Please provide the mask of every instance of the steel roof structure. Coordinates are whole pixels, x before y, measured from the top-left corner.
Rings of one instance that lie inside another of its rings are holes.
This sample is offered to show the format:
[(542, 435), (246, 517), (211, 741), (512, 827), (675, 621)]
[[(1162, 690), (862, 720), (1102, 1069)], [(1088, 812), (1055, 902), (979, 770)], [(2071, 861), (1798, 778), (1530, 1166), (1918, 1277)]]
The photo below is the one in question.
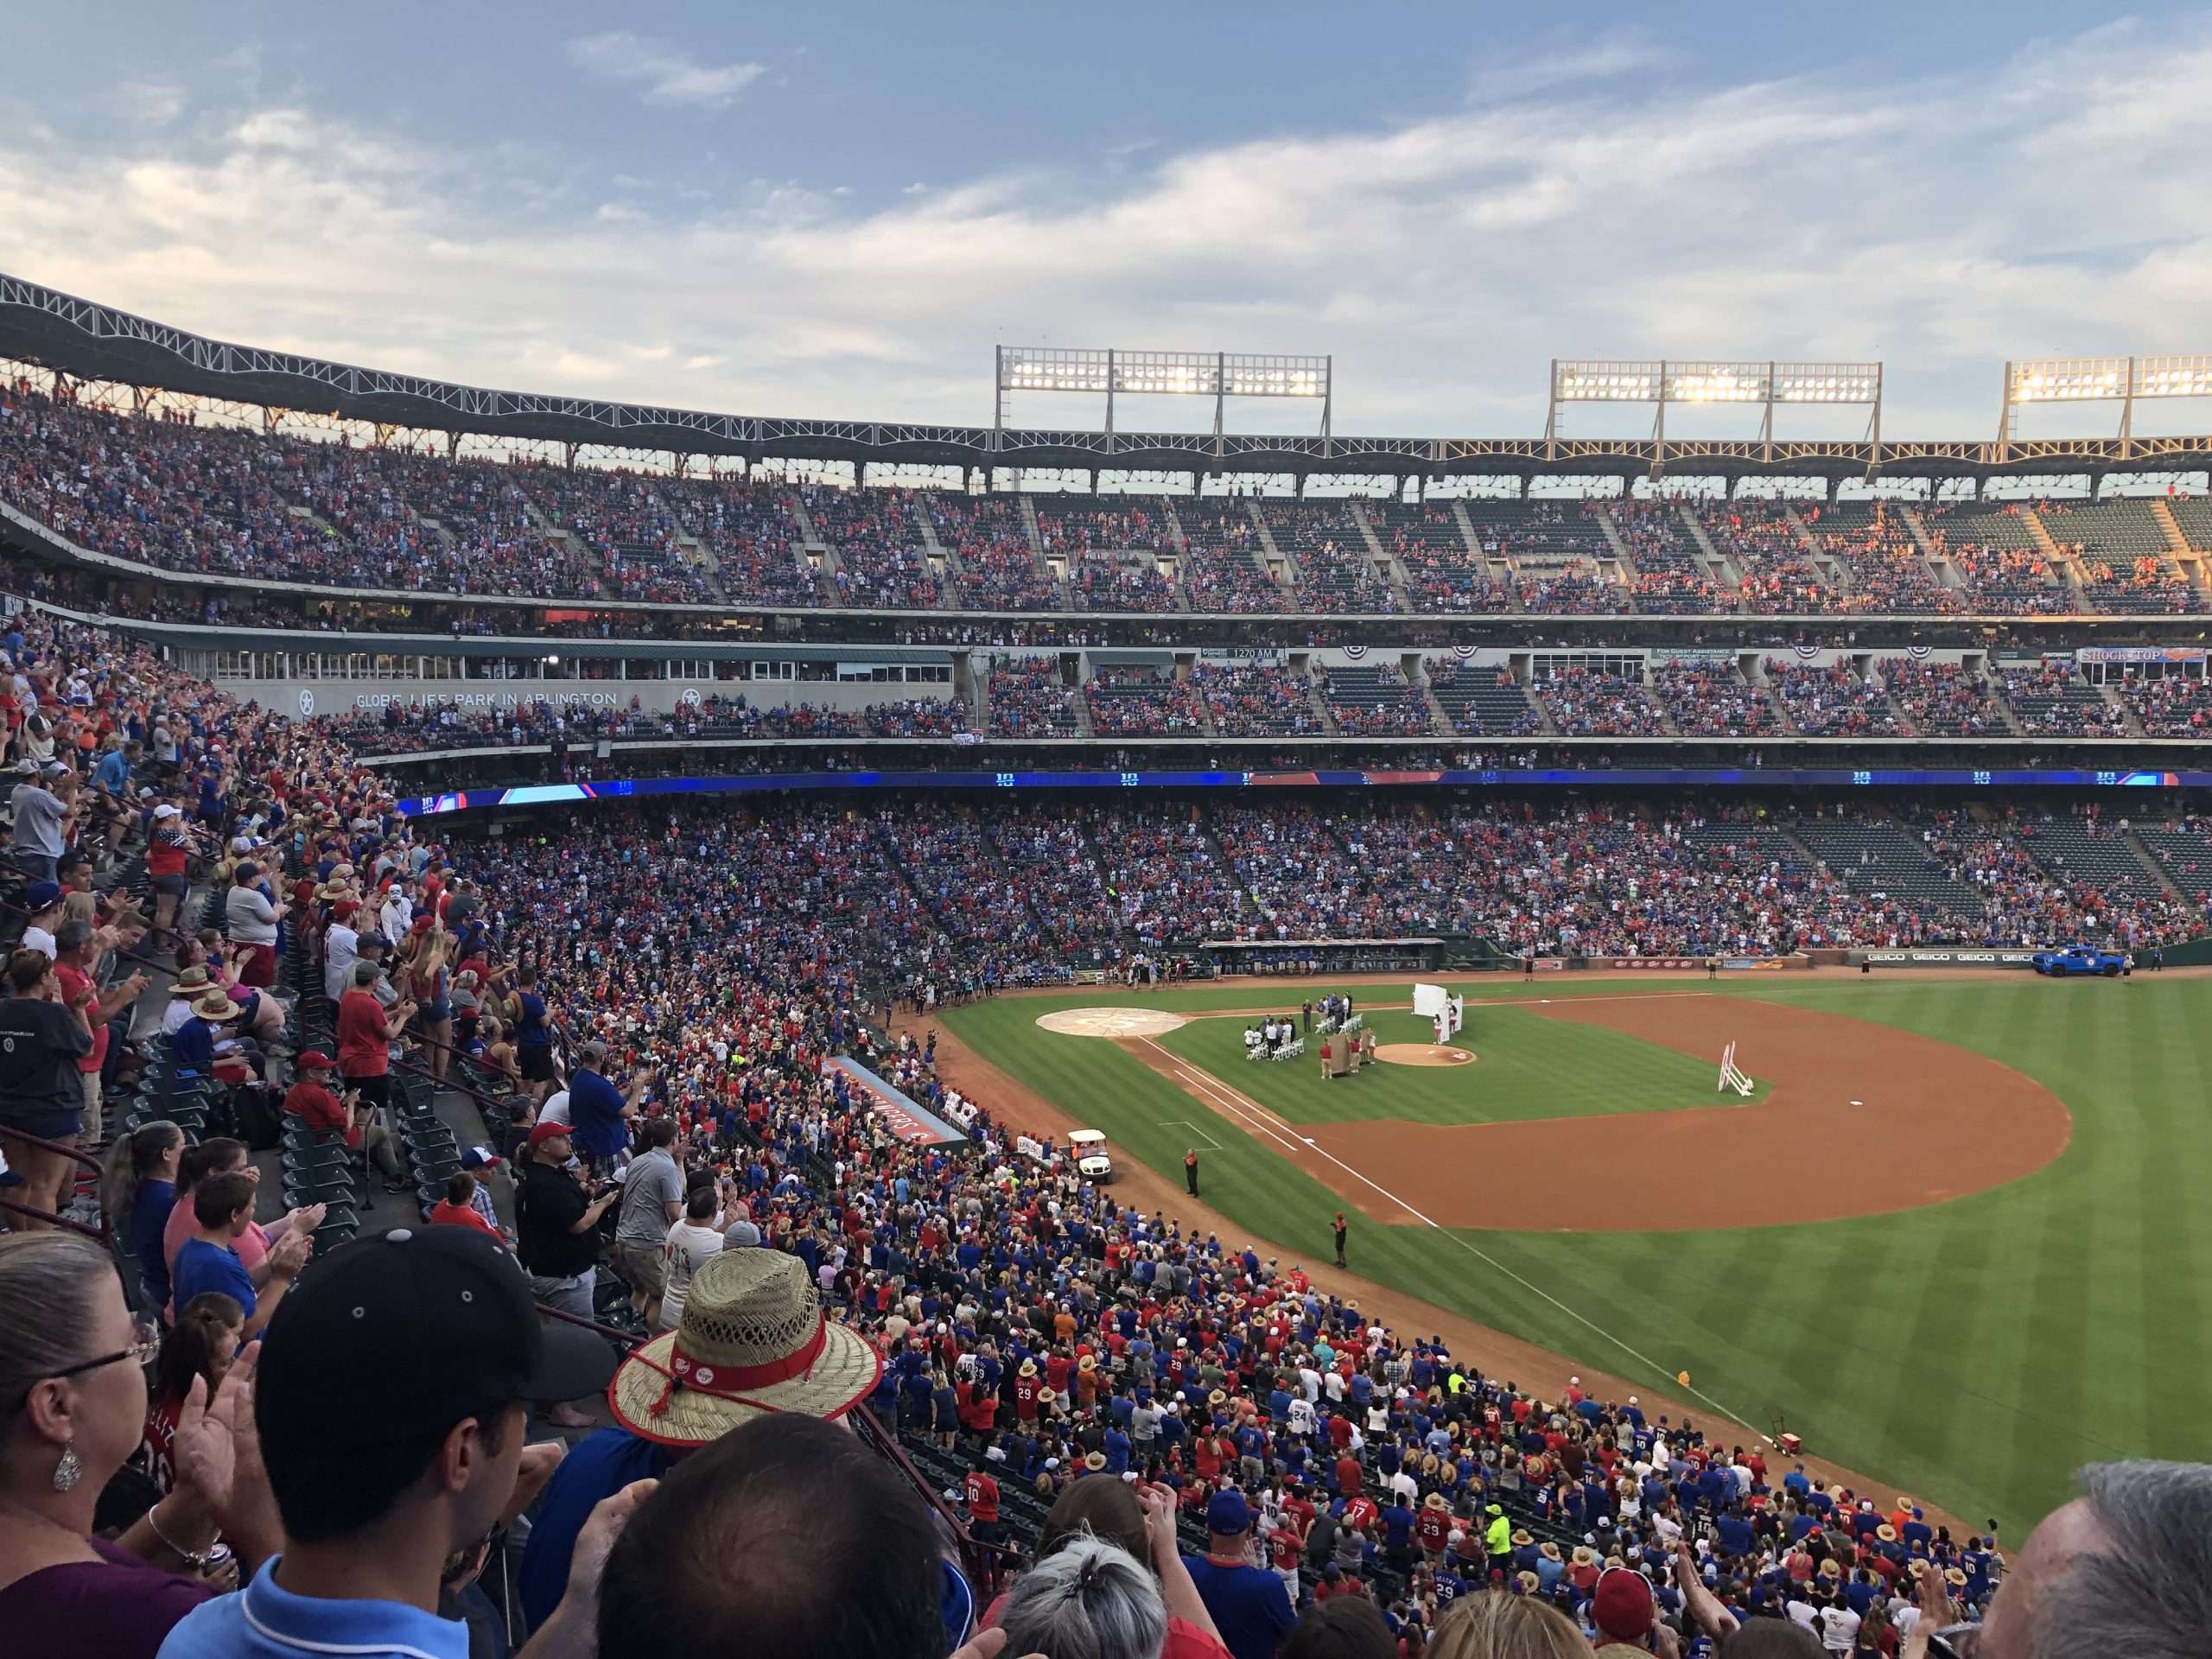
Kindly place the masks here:
[(728, 415), (601, 399), (486, 389), (218, 340), (0, 272), (0, 354), (68, 375), (415, 429), (712, 456), (980, 468), (1122, 469), (1214, 475), (1228, 473), (1396, 476), (1694, 476), (1985, 479), (2010, 475), (2191, 470), (2212, 467), (2212, 435), (1971, 441), (1859, 440), (1394, 437), (1097, 431)]

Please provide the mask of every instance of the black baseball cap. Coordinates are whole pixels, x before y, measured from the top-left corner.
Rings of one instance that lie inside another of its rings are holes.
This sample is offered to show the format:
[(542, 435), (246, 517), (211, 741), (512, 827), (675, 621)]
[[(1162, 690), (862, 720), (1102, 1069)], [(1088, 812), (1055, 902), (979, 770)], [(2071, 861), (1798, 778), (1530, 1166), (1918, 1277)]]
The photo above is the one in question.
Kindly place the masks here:
[(306, 1273), (269, 1323), (256, 1377), (256, 1418), (265, 1454), (273, 1463), (288, 1454), (320, 1462), (341, 1451), (369, 1455), (402, 1436), (442, 1433), (461, 1420), (516, 1401), (568, 1401), (603, 1393), (616, 1367), (616, 1356), (603, 1338), (582, 1327), (541, 1319), (518, 1264), (488, 1236), (470, 1227), (404, 1227), (345, 1243)]

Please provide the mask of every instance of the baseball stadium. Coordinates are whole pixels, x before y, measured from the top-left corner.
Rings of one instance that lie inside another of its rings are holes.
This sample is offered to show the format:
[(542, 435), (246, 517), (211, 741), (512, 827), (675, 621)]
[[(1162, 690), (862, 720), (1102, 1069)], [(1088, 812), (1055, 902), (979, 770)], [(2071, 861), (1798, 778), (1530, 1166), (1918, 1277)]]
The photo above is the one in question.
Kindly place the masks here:
[[(1400, 1658), (1592, 1651), (2046, 1655), (1995, 1613), (2059, 1516), (2095, 1534), (2031, 1569), (2076, 1592), (2205, 1495), (2211, 1243), (2194, 1192), (2212, 1147), (2212, 448), (2209, 354), (2010, 359), (1995, 436), (1885, 429), (1910, 361), (1557, 358), (1509, 435), (1359, 436), (1356, 358), (1000, 344), (975, 427), (903, 419), (895, 391), (845, 418), (786, 419), (474, 385), (252, 343), (0, 274), (0, 542), (12, 830), (0, 878), (0, 1625), (60, 1633), (35, 1651), (197, 1656), (289, 1618), (357, 1652), (445, 1652), (463, 1624), (518, 1652), (720, 1655), (718, 1629), (842, 1654), (803, 1580), (886, 1621), (868, 1651)], [(377, 1540), (413, 1532), (425, 1631), (344, 1588)], [(1085, 1648), (1054, 1620), (1126, 1571), (1139, 1639)], [(1478, 1645), (1489, 1620), (1525, 1619), (1564, 1646)], [(2127, 1580), (2152, 1601), (2192, 1575), (2167, 1563)], [(523, 1462), (486, 1475), (512, 1406)], [(1097, 418), (1021, 425), (1037, 399)]]

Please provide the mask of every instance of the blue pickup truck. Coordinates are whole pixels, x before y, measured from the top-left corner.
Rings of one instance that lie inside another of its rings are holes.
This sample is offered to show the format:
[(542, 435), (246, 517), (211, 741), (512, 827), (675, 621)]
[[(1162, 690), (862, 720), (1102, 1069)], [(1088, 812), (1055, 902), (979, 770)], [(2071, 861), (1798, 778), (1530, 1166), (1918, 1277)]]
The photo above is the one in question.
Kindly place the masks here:
[(2125, 953), (2102, 950), (2084, 944), (2074, 944), (2057, 950), (2037, 951), (2031, 959), (2036, 973), (2049, 976), (2120, 976), (2132, 966), (2131, 960)]

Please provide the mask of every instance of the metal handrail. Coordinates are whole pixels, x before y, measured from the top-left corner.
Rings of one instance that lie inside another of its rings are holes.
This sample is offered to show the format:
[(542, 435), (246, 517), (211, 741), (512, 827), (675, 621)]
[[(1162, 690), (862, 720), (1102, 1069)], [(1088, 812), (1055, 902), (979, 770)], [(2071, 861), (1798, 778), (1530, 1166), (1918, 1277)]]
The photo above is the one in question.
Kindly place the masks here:
[[(93, 1227), (57, 1213), (0, 1197), (0, 1209), (29, 1218), (46, 1222), (112, 1246), (112, 1220), (102, 1206), (100, 1225)], [(104, 1172), (101, 1161), (77, 1147), (63, 1144), (0, 1123), (0, 1136), (25, 1142), (67, 1158), (91, 1172), (96, 1179)]]

